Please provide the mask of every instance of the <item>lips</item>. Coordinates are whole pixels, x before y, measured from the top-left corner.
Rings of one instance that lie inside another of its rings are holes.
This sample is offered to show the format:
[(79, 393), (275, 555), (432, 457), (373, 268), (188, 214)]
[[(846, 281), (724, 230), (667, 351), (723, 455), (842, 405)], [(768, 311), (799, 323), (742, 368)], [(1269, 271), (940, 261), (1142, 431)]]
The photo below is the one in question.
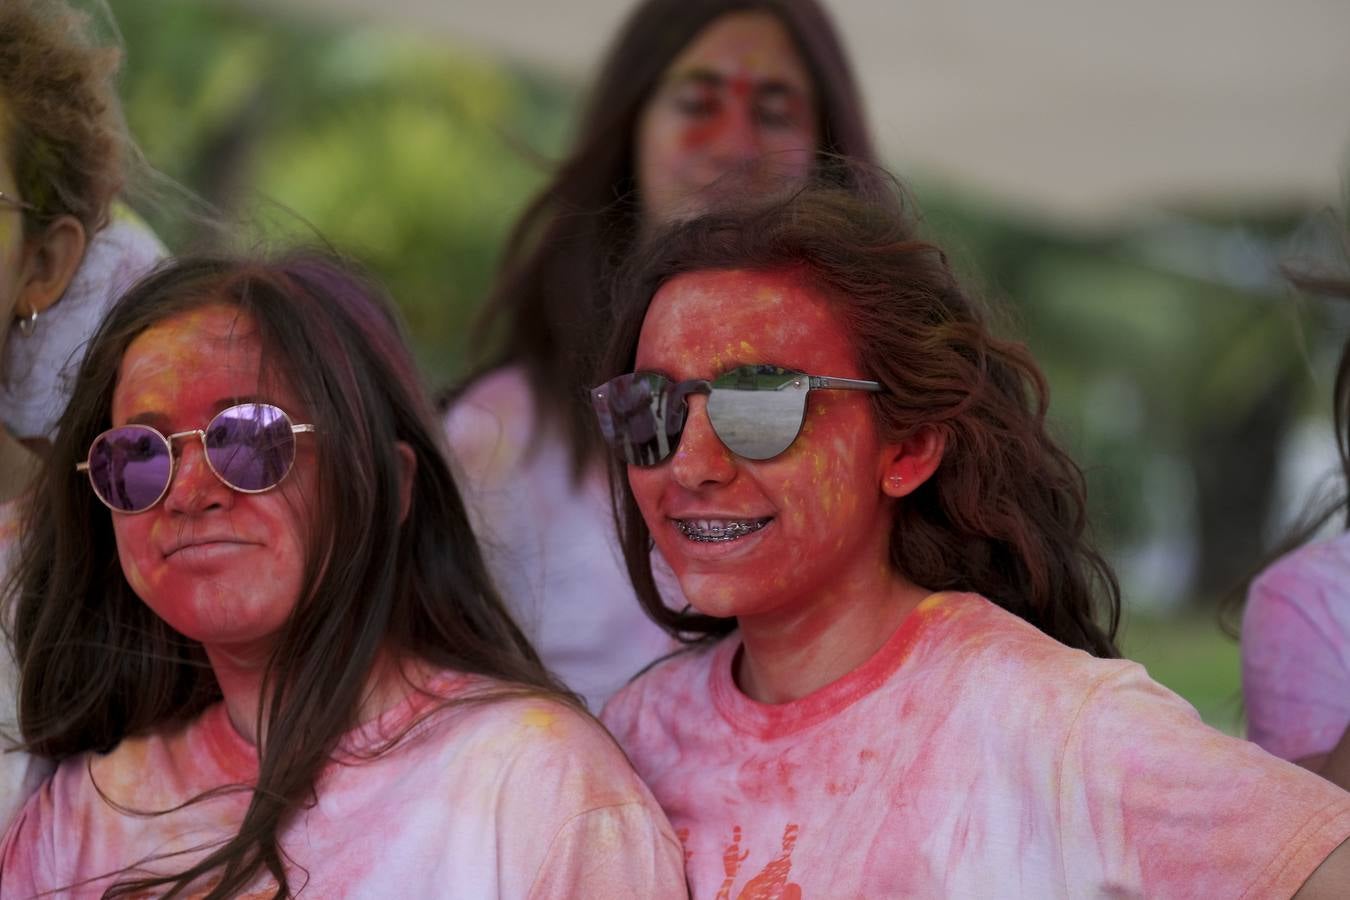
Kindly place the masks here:
[(233, 547), (252, 545), (256, 542), (240, 539), (234, 535), (213, 537), (196, 537), (176, 543), (168, 548), (163, 554), (164, 558), (168, 559), (183, 553), (194, 555), (206, 554), (215, 551), (226, 551)]

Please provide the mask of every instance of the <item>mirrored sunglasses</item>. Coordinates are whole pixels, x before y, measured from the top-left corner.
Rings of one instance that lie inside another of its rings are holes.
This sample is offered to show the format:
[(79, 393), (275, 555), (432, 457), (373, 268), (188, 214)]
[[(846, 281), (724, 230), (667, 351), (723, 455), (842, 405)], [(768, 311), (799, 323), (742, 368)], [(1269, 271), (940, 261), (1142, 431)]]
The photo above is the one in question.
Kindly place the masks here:
[(771, 365), (746, 365), (727, 371), (714, 379), (674, 382), (660, 374), (639, 372), (619, 376), (592, 390), (592, 402), (605, 441), (630, 465), (654, 466), (668, 459), (678, 446), (688, 414), (688, 396), (695, 394), (707, 395), (707, 414), (717, 436), (728, 449), (749, 460), (768, 460), (786, 451), (799, 434), (804, 420), (808, 393), (815, 389), (883, 392), (883, 386), (874, 381), (811, 375)]
[(206, 428), (165, 435), (146, 424), (125, 425), (101, 433), (93, 440), (86, 461), (75, 466), (77, 471), (87, 473), (96, 496), (114, 512), (137, 513), (153, 508), (168, 491), (176, 464), (172, 441), (196, 436), (202, 441), (208, 467), (223, 484), (242, 493), (260, 493), (278, 486), (288, 475), (295, 460), (296, 434), (315, 431), (312, 424), (293, 424), (288, 415), (277, 406), (263, 403), (245, 403), (229, 407), (214, 416)]

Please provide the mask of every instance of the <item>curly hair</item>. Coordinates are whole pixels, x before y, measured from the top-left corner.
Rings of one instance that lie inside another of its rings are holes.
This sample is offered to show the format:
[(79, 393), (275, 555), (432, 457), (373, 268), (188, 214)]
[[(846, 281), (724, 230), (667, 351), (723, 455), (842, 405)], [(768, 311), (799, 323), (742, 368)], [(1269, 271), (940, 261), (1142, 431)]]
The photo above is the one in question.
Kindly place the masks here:
[(31, 230), (40, 221), (64, 214), (74, 216), (90, 235), (106, 223), (112, 201), (124, 185), (126, 152), (126, 131), (114, 83), (122, 55), (117, 47), (99, 45), (93, 38), (88, 18), (58, 0), (5, 0), (0, 6), (0, 127), (23, 199), (36, 209), (24, 215), (25, 228)]
[[(658, 234), (631, 257), (614, 290), (617, 321), (609, 350), (594, 383), (632, 371), (642, 324), (652, 298), (662, 284), (682, 273), (710, 270), (799, 271), (828, 299), (851, 336), (865, 377), (882, 383), (887, 391), (871, 395), (879, 431), (887, 442), (899, 442), (923, 427), (937, 427), (945, 437), (946, 452), (936, 474), (896, 506), (889, 542), (890, 565), (930, 590), (973, 590), (1063, 643), (1101, 657), (1115, 657), (1120, 604), (1119, 587), (1109, 564), (1088, 539), (1084, 474), (1047, 430), (1048, 390), (1044, 376), (1025, 346), (993, 336), (981, 306), (961, 285), (940, 248), (919, 238), (911, 220), (892, 202), (833, 187), (809, 187), (784, 198), (736, 203)], [(651, 535), (638, 509), (621, 462), (610, 465), (619, 531), (630, 576), (648, 616), (684, 641), (701, 641), (730, 632), (735, 621), (665, 607), (651, 574)]]

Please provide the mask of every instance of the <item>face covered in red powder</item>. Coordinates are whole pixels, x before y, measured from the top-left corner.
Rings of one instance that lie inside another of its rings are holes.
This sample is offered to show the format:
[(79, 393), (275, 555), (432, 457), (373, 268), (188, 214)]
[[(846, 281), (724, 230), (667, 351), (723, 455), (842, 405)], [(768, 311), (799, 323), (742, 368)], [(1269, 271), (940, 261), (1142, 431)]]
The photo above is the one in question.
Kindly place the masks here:
[[(688, 600), (700, 611), (720, 617), (793, 614), (856, 587), (885, 583), (889, 575), (888, 546), (894, 501), (882, 488), (898, 452), (879, 438), (869, 393), (816, 389), (809, 394), (802, 431), (784, 453), (762, 462), (741, 458), (726, 448), (710, 426), (705, 395), (690, 396), (687, 421), (674, 456), (652, 467), (629, 466), (628, 481), (658, 547), (672, 567)], [(711, 379), (737, 366), (758, 364), (779, 366), (812, 375), (862, 379), (850, 337), (826, 298), (796, 272), (703, 271), (672, 278), (656, 294), (643, 323), (634, 369), (658, 373), (677, 381)], [(707, 535), (743, 532), (731, 540), (705, 541)]]
[[(189, 436), (173, 442), (179, 457), (168, 492), (156, 505), (138, 514), (112, 514), (121, 565), (129, 582), (140, 598), (174, 629), (212, 649), (253, 657), (265, 651), (293, 611), (302, 590), (310, 509), (315, 480), (312, 436), (298, 435), (294, 467), (278, 487), (257, 494), (241, 493), (222, 483), (207, 466), (201, 439)], [(240, 402), (257, 401), (277, 405), (297, 423), (310, 422), (290, 390), (266, 388), (259, 378), (262, 348), (253, 317), (231, 305), (217, 304), (175, 315), (146, 330), (132, 342), (123, 358), (113, 396), (112, 426), (140, 422), (167, 434), (204, 428), (219, 411)]]
[(710, 199), (702, 191), (728, 173), (766, 189), (803, 178), (809, 171), (819, 142), (818, 113), (812, 79), (783, 23), (770, 13), (749, 11), (723, 15), (699, 33), (671, 65), (639, 117), (635, 148), (638, 189), (647, 223), (659, 223), (699, 213)]

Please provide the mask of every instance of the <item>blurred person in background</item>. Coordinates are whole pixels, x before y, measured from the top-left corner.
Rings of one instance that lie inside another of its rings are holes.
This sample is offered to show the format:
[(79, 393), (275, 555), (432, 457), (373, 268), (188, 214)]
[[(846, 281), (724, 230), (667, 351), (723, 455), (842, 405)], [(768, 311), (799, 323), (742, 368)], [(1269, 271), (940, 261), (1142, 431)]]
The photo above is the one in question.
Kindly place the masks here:
[[(115, 86), (120, 50), (100, 43), (90, 20), (59, 0), (6, 0), (0, 7), (0, 593), (8, 580), (9, 564), (20, 528), (20, 506), (66, 404), (87, 341), (119, 294), (164, 254), (159, 241), (117, 199), (138, 159), (125, 128)], [(45, 764), (15, 752), (0, 754), (0, 822), (6, 822), (45, 772)], [(14, 677), (7, 653), (0, 662), (0, 731), (12, 731)]]
[(597, 711), (611, 693), (672, 644), (642, 613), (617, 553), (602, 452), (586, 401), (593, 356), (612, 326), (604, 279), (646, 229), (699, 212), (724, 186), (769, 190), (801, 180), (829, 155), (874, 160), (863, 105), (838, 34), (818, 0), (646, 0), (629, 15), (600, 67), (569, 154), (511, 232), (496, 284), (480, 317), (478, 369), (453, 396), (445, 421), (477, 533), (484, 542), (494, 576), (547, 665)]
[[(1349, 530), (1329, 539), (1307, 543), (1283, 555), (1260, 574), (1249, 587), (1241, 632), (1243, 690), (1251, 739), (1270, 752), (1316, 771), (1344, 788), (1350, 789), (1350, 534)], [(1346, 340), (1333, 387), (1333, 419), (1345, 483), (1336, 502), (1301, 532), (1304, 538), (1333, 518), (1343, 516), (1350, 527), (1350, 342)], [(1350, 277), (1294, 276), (1294, 284), (1306, 293), (1319, 294), (1350, 303)]]

